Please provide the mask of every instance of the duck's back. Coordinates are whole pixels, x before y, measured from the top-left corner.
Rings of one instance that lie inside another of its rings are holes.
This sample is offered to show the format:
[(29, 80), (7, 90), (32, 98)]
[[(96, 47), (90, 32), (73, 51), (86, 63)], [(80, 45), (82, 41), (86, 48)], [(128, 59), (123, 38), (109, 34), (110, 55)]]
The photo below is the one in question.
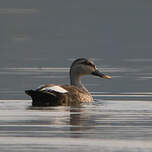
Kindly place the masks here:
[(25, 91), (26, 93), (27, 94), (32, 97), (32, 105), (35, 106), (49, 106), (66, 105), (70, 105), (79, 104), (82, 102), (92, 102), (93, 100), (93, 99), (89, 92), (83, 89), (84, 88), (79, 88), (75, 86), (71, 85), (58, 85), (50, 84), (48, 85), (44, 85), (35, 90), (29, 90)]

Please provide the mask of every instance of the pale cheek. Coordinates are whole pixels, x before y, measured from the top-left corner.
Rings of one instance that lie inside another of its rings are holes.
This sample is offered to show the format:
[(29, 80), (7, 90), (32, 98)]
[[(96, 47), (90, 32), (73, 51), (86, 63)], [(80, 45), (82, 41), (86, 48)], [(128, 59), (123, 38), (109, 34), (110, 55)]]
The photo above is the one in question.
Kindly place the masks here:
[(79, 71), (78, 69), (79, 74), (83, 75), (87, 75), (92, 73), (94, 70), (93, 68), (88, 66), (89, 67), (86, 66), (84, 67), (78, 67)]
[(91, 74), (94, 70), (92, 67), (88, 67), (87, 72), (87, 74)]

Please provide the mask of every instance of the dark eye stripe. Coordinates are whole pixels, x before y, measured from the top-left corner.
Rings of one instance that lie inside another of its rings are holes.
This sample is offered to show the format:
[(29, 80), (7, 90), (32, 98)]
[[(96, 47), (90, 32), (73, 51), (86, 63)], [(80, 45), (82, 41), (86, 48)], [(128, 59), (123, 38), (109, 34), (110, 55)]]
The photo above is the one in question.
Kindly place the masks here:
[(91, 64), (93, 63), (87, 62), (86, 61), (81, 63), (82, 64), (91, 66), (95, 68), (95, 65)]
[(85, 61), (80, 64), (89, 65), (89, 63)]

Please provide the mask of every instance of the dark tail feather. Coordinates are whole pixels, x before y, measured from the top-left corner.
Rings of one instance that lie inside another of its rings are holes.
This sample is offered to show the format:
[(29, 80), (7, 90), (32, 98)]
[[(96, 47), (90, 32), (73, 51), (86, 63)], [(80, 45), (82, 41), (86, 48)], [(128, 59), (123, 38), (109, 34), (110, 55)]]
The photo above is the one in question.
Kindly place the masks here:
[(31, 96), (32, 100), (32, 106), (55, 106), (59, 104), (58, 101), (57, 97), (52, 93), (46, 93), (41, 91), (35, 90), (26, 90), (25, 93), (30, 96)]
[(25, 93), (30, 96), (34, 95), (35, 91), (33, 90), (25, 90)]

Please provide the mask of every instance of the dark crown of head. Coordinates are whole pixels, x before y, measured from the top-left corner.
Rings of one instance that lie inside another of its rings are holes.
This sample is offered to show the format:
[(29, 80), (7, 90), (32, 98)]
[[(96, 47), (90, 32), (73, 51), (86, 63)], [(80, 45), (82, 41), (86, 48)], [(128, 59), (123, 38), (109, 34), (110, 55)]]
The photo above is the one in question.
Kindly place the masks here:
[(94, 65), (93, 61), (91, 61), (85, 58), (80, 58), (76, 59), (72, 64), (71, 67), (78, 63), (79, 64), (81, 64), (95, 67), (95, 63)]

